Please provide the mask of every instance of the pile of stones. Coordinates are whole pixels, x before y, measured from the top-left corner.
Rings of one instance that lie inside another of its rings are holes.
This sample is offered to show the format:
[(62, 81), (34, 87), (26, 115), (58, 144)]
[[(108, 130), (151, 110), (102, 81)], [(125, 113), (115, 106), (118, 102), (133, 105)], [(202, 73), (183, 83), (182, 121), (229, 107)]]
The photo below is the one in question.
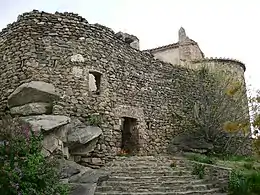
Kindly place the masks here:
[(88, 126), (76, 118), (63, 115), (57, 115), (53, 114), (53, 107), (60, 97), (55, 88), (52, 84), (40, 81), (31, 81), (31, 82), (23, 84), (16, 88), (8, 98), (8, 104), (7, 106), (10, 113), (13, 117), (17, 117), (31, 126), (32, 131), (43, 132), (43, 145), (42, 154), (46, 157), (59, 153), (63, 154), (63, 158), (61, 160), (61, 178), (63, 182), (71, 184), (73, 187), (72, 194), (88, 194), (95, 191), (95, 187), (97, 183), (102, 176), (106, 176), (106, 173), (93, 168), (99, 168), (103, 163), (101, 159), (97, 158), (90, 158), (90, 153), (95, 149), (98, 139), (102, 135), (102, 131), (99, 127), (93, 126)]

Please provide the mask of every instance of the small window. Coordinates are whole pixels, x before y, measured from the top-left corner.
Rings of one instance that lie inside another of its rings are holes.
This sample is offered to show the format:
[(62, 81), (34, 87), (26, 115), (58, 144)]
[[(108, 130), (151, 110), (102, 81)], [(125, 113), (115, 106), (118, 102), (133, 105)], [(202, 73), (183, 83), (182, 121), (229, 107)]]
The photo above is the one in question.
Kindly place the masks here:
[(151, 122), (146, 122), (146, 125), (148, 130), (151, 129)]
[(100, 94), (101, 78), (101, 74), (97, 72), (89, 72), (89, 90), (91, 93), (99, 95)]
[(57, 60), (55, 58), (53, 61), (53, 67), (56, 67), (57, 65)]

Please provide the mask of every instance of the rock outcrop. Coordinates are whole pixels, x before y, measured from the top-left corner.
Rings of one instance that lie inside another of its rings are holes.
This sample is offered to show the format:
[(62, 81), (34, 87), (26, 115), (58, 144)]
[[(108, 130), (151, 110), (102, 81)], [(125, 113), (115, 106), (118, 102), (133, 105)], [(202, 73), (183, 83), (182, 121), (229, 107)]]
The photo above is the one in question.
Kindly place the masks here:
[(102, 131), (99, 127), (89, 126), (86, 125), (76, 118), (72, 118), (62, 115), (52, 115), (52, 109), (55, 101), (60, 98), (54, 85), (41, 81), (31, 81), (31, 82), (23, 84), (16, 88), (12, 94), (8, 97), (8, 106), (10, 109), (10, 113), (15, 116), (20, 116), (21, 120), (29, 124), (33, 131), (42, 132), (44, 137), (43, 142), (43, 149), (42, 151), (45, 156), (49, 156), (57, 152), (61, 152), (66, 159), (74, 159), (75, 154), (80, 160), (82, 156), (86, 159), (96, 146), (97, 141), (102, 132)]
[(70, 122), (70, 118), (66, 116), (52, 115), (39, 115), (35, 116), (31, 116), (21, 117), (21, 119), (30, 124), (33, 130), (35, 129), (37, 130), (39, 129), (44, 131), (48, 131), (53, 130), (57, 128), (67, 124)]
[(109, 172), (108, 171), (100, 170), (94, 170), (88, 167), (85, 167), (80, 165), (75, 162), (66, 160), (61, 160), (60, 162), (61, 166), (60, 171), (61, 169), (61, 178), (64, 183), (68, 183), (71, 187), (71, 191), (70, 195), (93, 195), (95, 191), (97, 186), (101, 184), (101, 182), (102, 182), (108, 179)]
[(180, 153), (183, 152), (187, 152), (204, 153), (209, 153), (213, 148), (213, 144), (207, 142), (201, 138), (199, 138), (195, 139), (194, 136), (192, 136), (186, 133), (184, 133), (175, 137), (171, 142), (169, 146), (168, 151), (172, 154)]
[[(15, 89), (8, 99), (8, 106), (10, 109), (10, 114), (14, 116), (20, 116), (21, 120), (30, 125), (31, 129), (36, 132), (42, 132), (43, 136), (43, 147), (42, 152), (45, 157), (59, 153), (63, 155), (64, 158), (60, 160), (61, 167), (60, 168), (62, 181), (72, 186), (71, 195), (79, 195), (94, 194), (98, 182), (103, 178), (107, 178), (106, 172), (93, 169), (86, 166), (91, 165), (95, 168), (102, 164), (101, 158), (92, 158), (90, 154), (94, 149), (99, 138), (102, 134), (102, 130), (98, 127), (94, 126), (88, 126), (76, 118), (72, 118), (62, 115), (53, 115), (52, 110), (55, 100), (60, 98), (56, 91), (54, 85), (40, 81), (31, 81), (33, 82), (23, 84)], [(77, 163), (81, 162), (84, 166)]]

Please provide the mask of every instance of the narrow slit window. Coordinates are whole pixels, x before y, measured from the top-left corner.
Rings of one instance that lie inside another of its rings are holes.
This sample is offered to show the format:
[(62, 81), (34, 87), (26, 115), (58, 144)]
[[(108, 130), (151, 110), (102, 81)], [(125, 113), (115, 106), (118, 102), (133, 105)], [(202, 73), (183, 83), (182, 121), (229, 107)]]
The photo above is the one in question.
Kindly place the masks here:
[(25, 59), (22, 59), (20, 65), (21, 68), (23, 68), (25, 64)]
[(57, 65), (57, 60), (55, 58), (53, 61), (53, 67), (56, 67)]
[(101, 80), (101, 74), (97, 72), (89, 72), (89, 89), (91, 93), (99, 95), (100, 94)]

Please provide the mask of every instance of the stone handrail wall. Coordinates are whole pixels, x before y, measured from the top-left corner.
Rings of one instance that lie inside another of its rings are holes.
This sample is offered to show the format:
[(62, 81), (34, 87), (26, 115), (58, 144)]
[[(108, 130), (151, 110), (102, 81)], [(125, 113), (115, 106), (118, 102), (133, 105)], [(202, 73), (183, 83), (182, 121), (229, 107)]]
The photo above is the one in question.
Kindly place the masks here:
[(204, 166), (204, 175), (203, 179), (212, 183), (214, 183), (215, 187), (222, 189), (223, 191), (227, 191), (229, 182), (229, 177), (232, 170), (231, 168), (224, 167), (216, 165), (207, 164), (194, 161), (189, 161), (189, 169), (193, 170), (193, 166), (199, 165)]

